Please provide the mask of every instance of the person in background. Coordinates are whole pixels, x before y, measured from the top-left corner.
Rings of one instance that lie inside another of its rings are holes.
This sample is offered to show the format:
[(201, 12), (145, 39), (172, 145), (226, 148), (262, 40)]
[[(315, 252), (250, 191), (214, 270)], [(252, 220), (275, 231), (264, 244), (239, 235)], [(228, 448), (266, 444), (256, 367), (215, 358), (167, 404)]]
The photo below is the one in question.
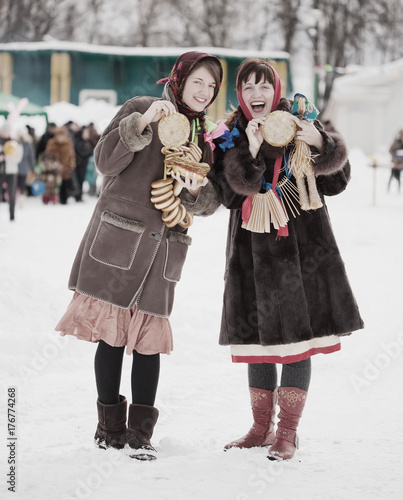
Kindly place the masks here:
[(92, 122), (88, 124), (89, 138), (89, 139), (94, 149), (97, 144), (100, 138), (100, 135), (96, 129), (95, 124)]
[(18, 165), (17, 191), (19, 191), (19, 206), (22, 206), (24, 198), (26, 194), (26, 180), (28, 174), (34, 172), (35, 164), (35, 150), (32, 137), (28, 130), (24, 128), (19, 131), (18, 130), (17, 139), (22, 146), (23, 150), (23, 154), (21, 160)]
[(44, 134), (42, 135), (37, 143), (36, 148), (36, 157), (38, 163), (41, 159), (46, 148), (47, 143), (54, 135), (54, 131), (56, 130), (57, 126), (54, 122), (50, 122), (48, 125), (46, 130)]
[(18, 166), (23, 154), (23, 148), (17, 141), (11, 140), (10, 129), (7, 123), (5, 123), (0, 130), (0, 202), (2, 202), (4, 197), (4, 188), (6, 185), (7, 193), (6, 198), (8, 198), (10, 221), (15, 221), (15, 207), (17, 186), (18, 170)]
[(70, 139), (74, 142), (74, 138), (76, 134), (80, 129), (80, 126), (75, 122), (71, 120), (68, 120), (63, 126), (66, 130)]
[(68, 133), (64, 127), (54, 129), (54, 137), (47, 142), (46, 148), (44, 154), (44, 161), (45, 171), (53, 178), (56, 168), (61, 177), (61, 182), (59, 194), (59, 200), (61, 204), (66, 204), (69, 196), (73, 192), (72, 179), (72, 174), (76, 167), (74, 145), (71, 139), (69, 138)]
[(88, 161), (85, 180), (88, 182), (89, 188), (88, 194), (91, 196), (98, 196), (99, 194), (102, 177), (101, 175), (95, 167), (94, 154), (89, 157)]
[(403, 129), (398, 132), (389, 150), (392, 158), (392, 165), (391, 172), (388, 184), (388, 192), (390, 189), (391, 183), (394, 178), (398, 184), (398, 191), (400, 194), (401, 176), (401, 172), (403, 168)]
[(74, 137), (74, 141), (76, 165), (75, 173), (76, 183), (76, 189), (75, 198), (77, 202), (82, 202), (83, 185), (86, 175), (88, 163), (94, 148), (90, 140), (90, 131), (88, 127), (83, 127), (77, 131)]
[(36, 136), (35, 130), (32, 126), (28, 125), (26, 125), (26, 128), (28, 133), (32, 139), (32, 145), (35, 153), (36, 155), (36, 152), (38, 140)]

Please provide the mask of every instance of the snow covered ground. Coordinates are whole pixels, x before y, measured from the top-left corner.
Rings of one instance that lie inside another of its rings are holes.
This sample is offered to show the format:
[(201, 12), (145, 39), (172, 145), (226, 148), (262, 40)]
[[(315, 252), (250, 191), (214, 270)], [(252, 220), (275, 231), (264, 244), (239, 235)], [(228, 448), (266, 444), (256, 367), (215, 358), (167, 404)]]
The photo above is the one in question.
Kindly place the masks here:
[[(71, 200), (67, 206), (44, 206), (39, 198), (30, 198), (17, 210), (15, 223), (9, 223), (6, 203), (0, 206), (0, 374), (1, 498), (14, 498), (7, 488), (11, 448), (7, 448), (7, 387), (17, 387), (16, 498), (35, 500), (109, 499), (202, 500), (314, 499), (342, 500), (402, 499), (403, 343), (402, 306), (403, 194), (385, 192), (390, 170), (378, 169), (376, 206), (372, 203), (373, 173), (360, 151), (351, 151), (353, 178), (346, 192), (327, 201), (333, 225), (366, 328), (343, 340), (341, 352), (313, 357), (313, 376), (306, 407), (299, 429), (300, 449), (294, 460), (284, 464), (266, 460), (266, 449), (221, 451), (225, 443), (247, 432), (251, 423), (245, 364), (232, 365), (228, 349), (218, 345), (227, 214), (224, 208), (208, 219), (197, 219), (190, 232), (194, 239), (177, 293), (172, 322), (175, 348), (171, 356), (162, 356), (161, 378), (156, 405), (161, 411), (153, 440), (160, 458), (151, 464), (134, 461), (115, 450), (100, 451), (91, 444), (97, 421), (93, 365), (95, 345), (69, 338), (61, 338), (52, 330), (72, 297), (66, 286), (71, 264), (96, 200), (88, 197), (80, 205)], [(126, 356), (121, 393), (129, 395), (131, 359)]]

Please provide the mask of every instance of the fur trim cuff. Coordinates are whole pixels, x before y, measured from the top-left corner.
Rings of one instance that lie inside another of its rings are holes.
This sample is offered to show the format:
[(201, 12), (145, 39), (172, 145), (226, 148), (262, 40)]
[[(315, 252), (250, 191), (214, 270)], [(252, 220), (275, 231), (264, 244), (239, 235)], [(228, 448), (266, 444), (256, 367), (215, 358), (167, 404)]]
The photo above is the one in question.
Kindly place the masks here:
[(181, 243), (185, 244), (189, 246), (190, 246), (192, 242), (192, 238), (186, 234), (175, 231), (170, 230), (169, 232), (168, 230), (167, 237), (168, 241), (175, 242), (175, 241)]
[(138, 126), (139, 119), (141, 118), (142, 114), (135, 112), (120, 121), (119, 127), (119, 131), (120, 137), (122, 141), (129, 151), (136, 152), (140, 151), (150, 144), (153, 136), (153, 132), (150, 126), (148, 124), (142, 134), (139, 133)]
[(320, 129), (324, 142), (323, 151), (314, 158), (313, 164), (314, 170), (316, 175), (328, 175), (342, 169), (347, 161), (348, 157), (348, 154), (346, 146), (341, 136), (335, 133), (327, 133), (321, 130)]
[(191, 195), (187, 189), (183, 189), (179, 195), (183, 205), (188, 211), (195, 215), (207, 215), (206, 213), (215, 200), (215, 191), (213, 187), (209, 181), (206, 185), (201, 188), (196, 199)]
[(142, 222), (136, 221), (122, 217), (106, 210), (101, 214), (101, 220), (109, 223), (117, 227), (131, 231), (136, 233), (141, 234), (145, 231), (145, 226)]

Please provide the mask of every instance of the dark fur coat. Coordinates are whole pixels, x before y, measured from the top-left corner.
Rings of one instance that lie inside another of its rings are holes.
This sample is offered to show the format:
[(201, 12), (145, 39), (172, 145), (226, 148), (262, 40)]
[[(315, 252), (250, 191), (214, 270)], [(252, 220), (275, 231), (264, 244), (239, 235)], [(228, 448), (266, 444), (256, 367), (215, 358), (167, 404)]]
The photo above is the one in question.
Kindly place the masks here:
[[(324, 205), (319, 210), (308, 212), (300, 211), (300, 215), (295, 218), (289, 214), (288, 237), (276, 239), (277, 232), (273, 227), (271, 233), (254, 233), (242, 228), (241, 207), (245, 197), (260, 192), (263, 175), (268, 182), (272, 182), (275, 158), (284, 153), (284, 148), (274, 148), (264, 141), (255, 160), (251, 155), (245, 129), (248, 122), (241, 113), (237, 125), (241, 135), (235, 140), (235, 146), (223, 153), (218, 146), (215, 165), (209, 177), (216, 190), (219, 201), (231, 210), (228, 230), (224, 298), (220, 344), (241, 344), (279, 345), (297, 342), (330, 335), (345, 335), (363, 327), (363, 322), (347, 278), (344, 265), (335, 240), (323, 195), (337, 195), (346, 188), (350, 178), (350, 167), (344, 142), (339, 135), (325, 132), (320, 122), (314, 122), (324, 139), (324, 150), (315, 158), (314, 165), (318, 189)], [(283, 98), (277, 109), (290, 110), (291, 102)], [(313, 147), (313, 154), (319, 154)]]

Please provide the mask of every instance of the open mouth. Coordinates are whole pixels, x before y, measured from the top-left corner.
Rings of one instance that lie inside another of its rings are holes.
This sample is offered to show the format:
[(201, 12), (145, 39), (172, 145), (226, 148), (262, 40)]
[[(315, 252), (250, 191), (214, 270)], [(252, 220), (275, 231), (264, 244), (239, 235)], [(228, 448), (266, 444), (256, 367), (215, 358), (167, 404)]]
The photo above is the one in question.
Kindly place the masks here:
[(251, 107), (253, 111), (258, 113), (262, 111), (265, 107), (266, 103), (262, 101), (255, 101), (251, 103)]
[(203, 99), (199, 97), (194, 97), (194, 98), (197, 102), (201, 104), (205, 104), (207, 101), (207, 99)]

